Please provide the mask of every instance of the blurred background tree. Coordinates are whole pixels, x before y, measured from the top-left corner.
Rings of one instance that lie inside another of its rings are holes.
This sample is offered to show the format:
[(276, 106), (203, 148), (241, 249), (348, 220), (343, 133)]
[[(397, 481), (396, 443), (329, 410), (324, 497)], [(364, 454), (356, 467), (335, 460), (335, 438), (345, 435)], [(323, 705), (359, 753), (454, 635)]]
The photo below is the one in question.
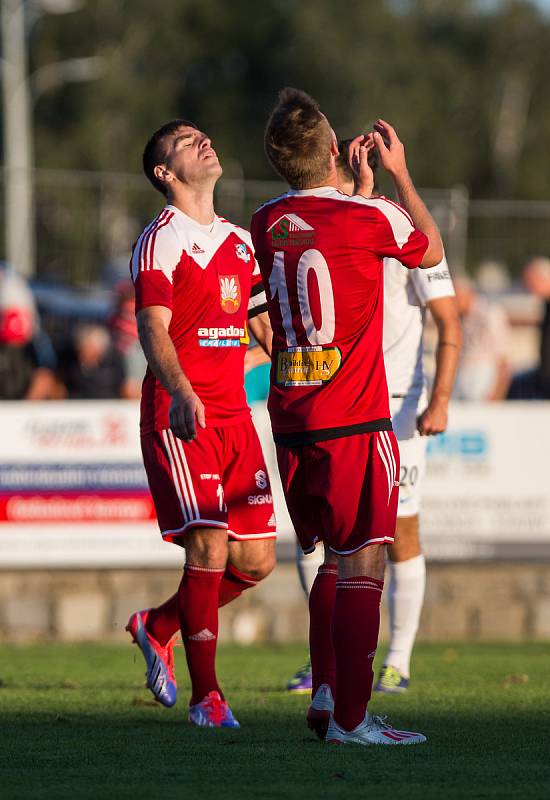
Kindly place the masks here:
[(44, 17), (34, 31), (31, 49), (32, 67), (85, 54), (99, 55), (106, 65), (97, 81), (61, 87), (42, 96), (35, 109), (36, 166), (138, 172), (144, 140), (162, 122), (179, 114), (194, 119), (212, 135), (226, 162), (240, 164), (247, 178), (268, 178), (271, 174), (262, 152), (262, 129), (279, 86), (294, 85), (305, 88), (320, 101), (340, 135), (368, 128), (379, 115), (392, 121), (405, 140), (417, 183), (438, 188), (463, 183), (474, 196), (545, 197), (547, 192), (545, 143), (550, 127), (547, 81), (550, 67), (550, 22), (529, 2), (503, 2), (487, 10), (473, 0), (398, 2), (348, 0), (338, 5), (331, 0), (235, 0), (230, 5), (219, 0), (165, 0), (156, 6), (148, 0), (88, 0), (76, 14)]
[[(166, 120), (180, 115), (194, 120), (212, 136), (223, 163), (225, 179), (275, 180), (262, 150), (263, 127), (279, 88), (288, 84), (303, 88), (318, 99), (340, 136), (368, 129), (379, 116), (392, 122), (406, 143), (410, 167), (417, 185), (440, 191), (463, 185), (471, 199), (545, 200), (548, 193), (546, 144), (550, 133), (550, 108), (547, 76), (550, 72), (550, 18), (545, 0), (381, 0), (336, 2), (329, 0), (233, 0), (232, 4), (216, 0), (82, 0), (75, 13), (41, 16), (33, 27), (29, 44), (30, 72), (63, 60), (94, 56), (102, 66), (94, 81), (54, 85), (36, 99), (33, 112), (37, 202), (38, 271), (62, 278), (90, 280), (98, 264), (127, 259), (128, 242), (161, 203), (141, 176), (141, 153), (148, 135)], [(474, 220), (469, 223), (479, 245), (468, 243), (467, 262), (497, 256), (517, 270), (527, 243), (537, 237), (541, 248), (550, 248), (546, 211), (532, 227), (522, 221), (520, 233), (509, 223), (507, 249), (499, 251), (503, 221)], [(261, 184), (243, 204), (221, 204), (222, 211), (245, 224), (253, 205), (264, 198)]]

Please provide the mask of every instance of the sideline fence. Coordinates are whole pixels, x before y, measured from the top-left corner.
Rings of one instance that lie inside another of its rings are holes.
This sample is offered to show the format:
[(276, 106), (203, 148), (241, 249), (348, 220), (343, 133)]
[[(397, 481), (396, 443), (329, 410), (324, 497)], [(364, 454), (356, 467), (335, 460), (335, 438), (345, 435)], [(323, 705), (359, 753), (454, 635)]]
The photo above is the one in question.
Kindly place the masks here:
[[(117, 274), (125, 274), (130, 247), (144, 226), (158, 210), (161, 200), (140, 174), (38, 169), (35, 174), (37, 261), (36, 277), (73, 285), (89, 286), (107, 282)], [(471, 200), (465, 188), (459, 186), (448, 189), (422, 189), (422, 193), (440, 225), (445, 241), (448, 259), (455, 274), (465, 269), (473, 273), (483, 261), (500, 261), (512, 276), (517, 275), (523, 261), (532, 253), (550, 254), (550, 201)], [(284, 191), (284, 184), (277, 181), (248, 180), (232, 177), (221, 179), (217, 191), (217, 207), (220, 214), (246, 227), (255, 208), (266, 200)], [(4, 230), (0, 234), (0, 257), (4, 252)]]

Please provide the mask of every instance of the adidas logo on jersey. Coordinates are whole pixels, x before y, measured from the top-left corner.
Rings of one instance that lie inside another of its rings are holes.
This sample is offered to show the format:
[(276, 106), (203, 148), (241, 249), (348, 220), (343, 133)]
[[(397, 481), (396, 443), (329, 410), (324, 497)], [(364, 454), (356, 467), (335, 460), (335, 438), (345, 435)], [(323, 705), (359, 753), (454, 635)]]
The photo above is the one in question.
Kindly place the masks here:
[(211, 641), (216, 639), (216, 636), (207, 628), (205, 628), (196, 634), (188, 636), (188, 639), (194, 641)]
[(192, 247), (192, 253), (195, 255), (204, 254), (205, 252), (198, 244), (194, 243)]

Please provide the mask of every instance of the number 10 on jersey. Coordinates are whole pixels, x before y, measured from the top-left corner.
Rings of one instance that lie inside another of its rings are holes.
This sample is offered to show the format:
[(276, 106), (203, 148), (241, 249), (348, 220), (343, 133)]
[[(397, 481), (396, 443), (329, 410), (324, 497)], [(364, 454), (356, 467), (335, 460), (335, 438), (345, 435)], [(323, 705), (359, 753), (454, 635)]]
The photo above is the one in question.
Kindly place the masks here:
[[(297, 335), (292, 323), (294, 312), (299, 312), (307, 340), (310, 345), (324, 345), (333, 342), (335, 331), (335, 317), (334, 296), (330, 272), (327, 262), (322, 253), (316, 249), (307, 249), (301, 256), (297, 264), (296, 279), (298, 308), (291, 308), (289, 300), (285, 269), (285, 251), (277, 251), (274, 256), (273, 266), (269, 279), (269, 287), (273, 301), (278, 300), (284, 330), (288, 347), (298, 347)], [(312, 313), (308, 287), (309, 275), (312, 270), (315, 274), (319, 292), (321, 317), (319, 329), (315, 324)]]

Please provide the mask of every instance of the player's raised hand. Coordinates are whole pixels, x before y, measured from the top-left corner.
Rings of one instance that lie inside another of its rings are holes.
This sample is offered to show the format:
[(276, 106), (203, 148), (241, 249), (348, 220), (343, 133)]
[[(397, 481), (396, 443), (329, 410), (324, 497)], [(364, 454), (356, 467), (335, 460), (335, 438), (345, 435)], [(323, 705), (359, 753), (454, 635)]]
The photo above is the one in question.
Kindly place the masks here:
[(175, 436), (187, 442), (193, 441), (197, 435), (197, 425), (202, 428), (206, 428), (204, 406), (199, 397), (191, 390), (182, 390), (178, 389), (173, 393), (169, 410), (169, 421), (170, 427)]
[(373, 138), (379, 153), (381, 162), (383, 166), (390, 174), (395, 175), (406, 172), (407, 168), (406, 163), (404, 146), (398, 137), (393, 127), (388, 123), (380, 119), (373, 125), (374, 129)]
[(374, 174), (368, 162), (368, 156), (370, 152), (375, 146), (374, 137), (372, 133), (366, 135), (362, 134), (354, 138), (349, 147), (349, 164), (357, 179), (358, 189), (358, 193), (366, 197), (370, 197), (374, 187)]

